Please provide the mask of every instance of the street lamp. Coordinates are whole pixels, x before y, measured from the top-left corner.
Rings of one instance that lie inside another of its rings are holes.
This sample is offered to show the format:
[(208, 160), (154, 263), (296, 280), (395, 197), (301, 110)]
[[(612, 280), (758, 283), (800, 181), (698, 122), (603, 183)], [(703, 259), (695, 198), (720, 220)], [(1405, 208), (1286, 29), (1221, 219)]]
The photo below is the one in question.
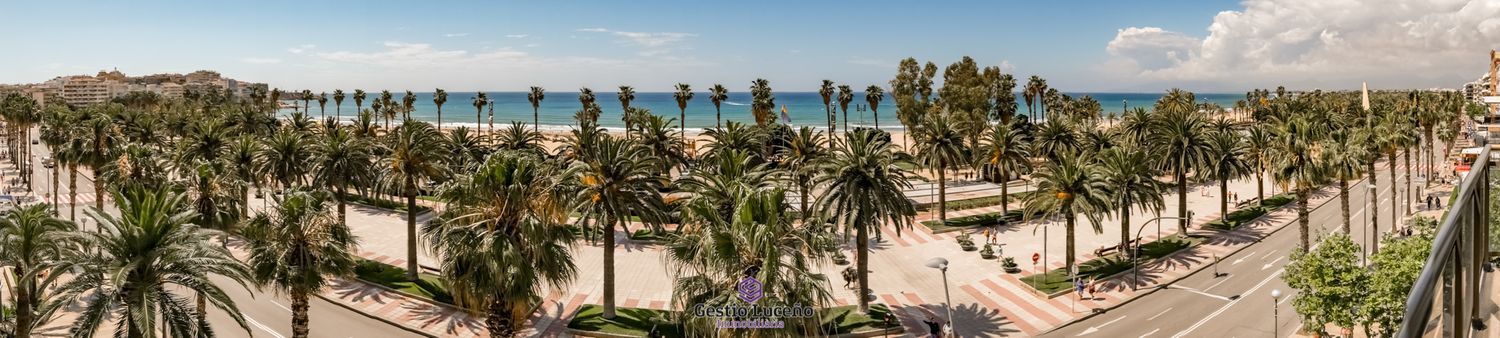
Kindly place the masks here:
[(1278, 289), (1274, 289), (1271, 291), (1271, 295), (1273, 298), (1273, 336), (1279, 336), (1279, 299), (1281, 295), (1281, 291)]
[(946, 259), (939, 257), (935, 257), (928, 260), (925, 264), (926, 267), (938, 269), (942, 272), (945, 296), (945, 307), (948, 317), (949, 332), (955, 331), (953, 325), (955, 324), (952, 318), (951, 297), (949, 291), (946, 273), (949, 263)]
[[(1132, 291), (1138, 290), (1139, 280), (1139, 258), (1139, 252), (1141, 245), (1139, 238), (1140, 238), (1140, 232), (1148, 225), (1154, 222), (1158, 223), (1162, 219), (1177, 219), (1186, 221), (1190, 218), (1169, 216), (1160, 216), (1147, 221), (1139, 227), (1134, 238), (1137, 242), (1135, 246), (1133, 254), (1131, 258), (1134, 269), (1133, 275)], [(1159, 235), (1157, 239), (1161, 239)]]

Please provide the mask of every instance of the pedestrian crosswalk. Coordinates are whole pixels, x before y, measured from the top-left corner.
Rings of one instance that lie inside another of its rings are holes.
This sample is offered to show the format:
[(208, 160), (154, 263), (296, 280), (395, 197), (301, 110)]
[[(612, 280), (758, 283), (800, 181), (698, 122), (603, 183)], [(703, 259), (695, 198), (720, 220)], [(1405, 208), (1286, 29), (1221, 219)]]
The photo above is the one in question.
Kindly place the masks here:
[[(55, 199), (57, 203), (61, 205), (66, 205), (70, 203), (70, 200), (79, 205), (93, 205), (98, 198), (96, 194), (91, 192), (86, 193), (81, 192), (76, 195), (76, 200), (72, 200), (68, 193), (61, 193), (60, 196), (43, 196), (39, 199), (44, 203), (51, 204)], [(108, 197), (103, 198), (107, 201)]]

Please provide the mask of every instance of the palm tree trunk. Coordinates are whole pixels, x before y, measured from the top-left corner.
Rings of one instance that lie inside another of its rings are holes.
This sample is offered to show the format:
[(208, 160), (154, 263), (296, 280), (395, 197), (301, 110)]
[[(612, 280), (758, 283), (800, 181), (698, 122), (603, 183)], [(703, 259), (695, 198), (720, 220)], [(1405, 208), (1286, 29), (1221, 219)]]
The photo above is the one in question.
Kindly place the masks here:
[(1118, 250), (1123, 255), (1130, 255), (1130, 229), (1131, 225), (1130, 220), (1130, 212), (1131, 202), (1128, 195), (1121, 201), (1120, 209), (1121, 221), (1121, 226), (1122, 230), (1121, 235), (1121, 243)]
[(309, 324), (310, 322), (308, 314), (309, 310), (309, 295), (307, 292), (295, 291), (291, 293), (292, 322), (292, 338), (304, 338), (309, 337)]
[(1309, 211), (1308, 206), (1308, 188), (1299, 184), (1296, 188), (1296, 198), (1299, 228), (1300, 232), (1300, 249), (1305, 250), (1309, 249), (1309, 222), (1308, 215)]
[[(442, 116), (441, 105), (437, 105), (437, 127), (439, 132), (441, 133), (442, 131)], [(476, 126), (476, 130), (478, 128), (477, 124)]]
[(1258, 164), (1256, 167), (1257, 201), (1256, 199), (1257, 203), (1264, 201), (1264, 171)]
[(866, 225), (862, 224), (856, 227), (856, 262), (858, 274), (858, 293), (856, 296), (858, 299), (858, 308), (861, 313), (869, 313), (869, 299), (865, 296), (870, 293), (869, 288), (868, 273), (869, 269), (868, 262), (868, 257), (869, 231)]
[(1227, 222), (1227, 216), (1229, 215), (1228, 204), (1228, 200), (1229, 196), (1227, 189), (1227, 179), (1221, 179), (1220, 189), (1221, 201), (1221, 220), (1226, 220), (1225, 225), (1229, 225)]
[(721, 115), (721, 111), (720, 107), (716, 104), (716, 128), (722, 128)]
[(685, 108), (680, 110), (679, 130), (680, 134), (680, 141), (685, 147), (687, 143), (685, 139), (686, 132), (685, 131)]
[(939, 194), (938, 193), (939, 209), (939, 217), (942, 222), (946, 222), (946, 184), (945, 175), (946, 169), (942, 159), (939, 159), (939, 163), (937, 172), (938, 176)]
[(616, 242), (614, 237), (615, 233), (614, 225), (617, 221), (611, 216), (605, 215), (610, 219), (601, 223), (604, 225), (602, 238), (604, 243), (604, 261), (603, 266), (604, 270), (603, 295), (603, 318), (610, 319), (615, 318), (615, 255), (614, 251)]
[(1395, 151), (1393, 150), (1387, 153), (1389, 176), (1391, 183), (1393, 192), (1390, 203), (1391, 207), (1391, 218), (1393, 225), (1399, 220), (1398, 211), (1399, 210), (1397, 204), (1398, 200), (1396, 192), (1397, 185), (1396, 174), (1397, 171), (1395, 167), (1396, 163)]
[(846, 104), (845, 106), (842, 110), (843, 116), (843, 131), (847, 133), (848, 131), (848, 117)]
[(1072, 271), (1076, 260), (1075, 249), (1075, 238), (1076, 216), (1069, 210), (1065, 216), (1066, 221), (1065, 224), (1065, 230), (1066, 233), (1065, 242), (1065, 271)]
[(1415, 191), (1412, 189), (1411, 180), (1412, 167), (1411, 162), (1411, 151), (1409, 147), (1403, 151), (1405, 171), (1405, 175), (1404, 177), (1406, 189), (1404, 205), (1404, 215), (1411, 215), (1411, 206), (1415, 196)]
[(33, 310), (31, 301), (30, 286), (33, 282), (30, 277), (21, 275), (16, 276), (15, 300), (14, 337), (31, 337), (32, 324), (34, 320), (32, 317)]
[[(1371, 189), (1367, 188), (1367, 197), (1369, 205), (1369, 213), (1371, 216), (1370, 228), (1370, 233), (1372, 237), (1379, 233), (1378, 220), (1378, 200), (1379, 202), (1377, 189)], [(1376, 170), (1375, 162), (1373, 159), (1367, 163), (1367, 176), (1369, 181), (1369, 185), (1378, 187), (1378, 176)], [(1375, 252), (1375, 248), (1378, 248), (1378, 240), (1377, 243), (1372, 243), (1371, 255)]]
[(338, 185), (338, 190), (335, 196), (338, 206), (338, 213), (340, 224), (347, 225), (347, 211), (346, 213), (347, 188), (344, 184)]
[(76, 222), (76, 215), (77, 211), (76, 196), (77, 195), (76, 184), (78, 175), (76, 166), (70, 164), (69, 167), (70, 171), (69, 178), (69, 188), (70, 210), (70, 222)]
[(407, 266), (407, 279), (414, 282), (419, 280), (418, 269), (416, 222), (416, 186), (411, 178), (406, 179), (407, 197), (407, 253), (408, 257)]
[(1001, 195), (1002, 217), (1008, 213), (1008, 183), (1009, 179), (1008, 174), (1008, 168), (1005, 166), (1001, 166), (999, 182), (1001, 187)]
[(1352, 234), (1351, 229), (1351, 214), (1349, 198), (1349, 188), (1348, 181), (1341, 179), (1338, 180), (1339, 193), (1341, 205), (1342, 219), (1342, 229), (1344, 234)]
[[(206, 301), (203, 292), (197, 291), (195, 299), (195, 310), (196, 308), (195, 318), (198, 323), (207, 323), (206, 316)], [(208, 336), (204, 333), (199, 336)]]
[(55, 216), (59, 215), (59, 186), (59, 179), (60, 173), (58, 172), (59, 166), (56, 162), (55, 155), (55, 151), (53, 152), (54, 162), (52, 170), (51, 168), (52, 188), (52, 192), (51, 197), (53, 210), (52, 214)]
[(514, 335), (513, 326), (510, 319), (512, 319), (511, 306), (497, 296), (496, 299), (492, 300), (488, 306), (486, 321), (487, 330), (489, 331), (490, 337), (510, 337)]
[(539, 132), (539, 115), (538, 108), (534, 106), (533, 113), (533, 122), (534, 132)]
[(1177, 191), (1179, 199), (1178, 214), (1179, 218), (1179, 232), (1184, 235), (1187, 235), (1187, 226), (1190, 224), (1191, 220), (1187, 218), (1187, 184), (1184, 170), (1180, 168), (1176, 170), (1176, 175)]
[[(808, 179), (803, 175), (798, 175), (798, 189), (800, 193), (799, 206), (798, 210), (801, 217), (804, 222), (808, 220), (811, 213), (808, 210), (809, 189), (810, 190)], [(680, 230), (683, 227), (679, 227)]]

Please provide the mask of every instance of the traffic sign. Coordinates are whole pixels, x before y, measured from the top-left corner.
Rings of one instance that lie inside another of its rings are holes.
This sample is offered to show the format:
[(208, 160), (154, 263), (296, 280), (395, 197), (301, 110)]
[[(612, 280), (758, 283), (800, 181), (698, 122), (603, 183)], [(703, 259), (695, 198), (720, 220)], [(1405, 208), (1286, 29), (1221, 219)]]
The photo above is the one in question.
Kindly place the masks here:
[(1040, 258), (1040, 254), (1038, 253), (1034, 253), (1032, 256), (1033, 263), (1035, 264), (1039, 262)]

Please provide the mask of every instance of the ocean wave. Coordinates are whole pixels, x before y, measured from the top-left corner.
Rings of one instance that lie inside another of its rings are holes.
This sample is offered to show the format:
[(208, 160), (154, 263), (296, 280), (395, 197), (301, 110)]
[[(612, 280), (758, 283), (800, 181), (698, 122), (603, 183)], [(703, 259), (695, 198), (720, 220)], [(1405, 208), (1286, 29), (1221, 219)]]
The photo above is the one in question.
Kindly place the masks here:
[(749, 105), (744, 103), (739, 103), (727, 101), (723, 101), (723, 103), (728, 105), (735, 106), (744, 106)]

